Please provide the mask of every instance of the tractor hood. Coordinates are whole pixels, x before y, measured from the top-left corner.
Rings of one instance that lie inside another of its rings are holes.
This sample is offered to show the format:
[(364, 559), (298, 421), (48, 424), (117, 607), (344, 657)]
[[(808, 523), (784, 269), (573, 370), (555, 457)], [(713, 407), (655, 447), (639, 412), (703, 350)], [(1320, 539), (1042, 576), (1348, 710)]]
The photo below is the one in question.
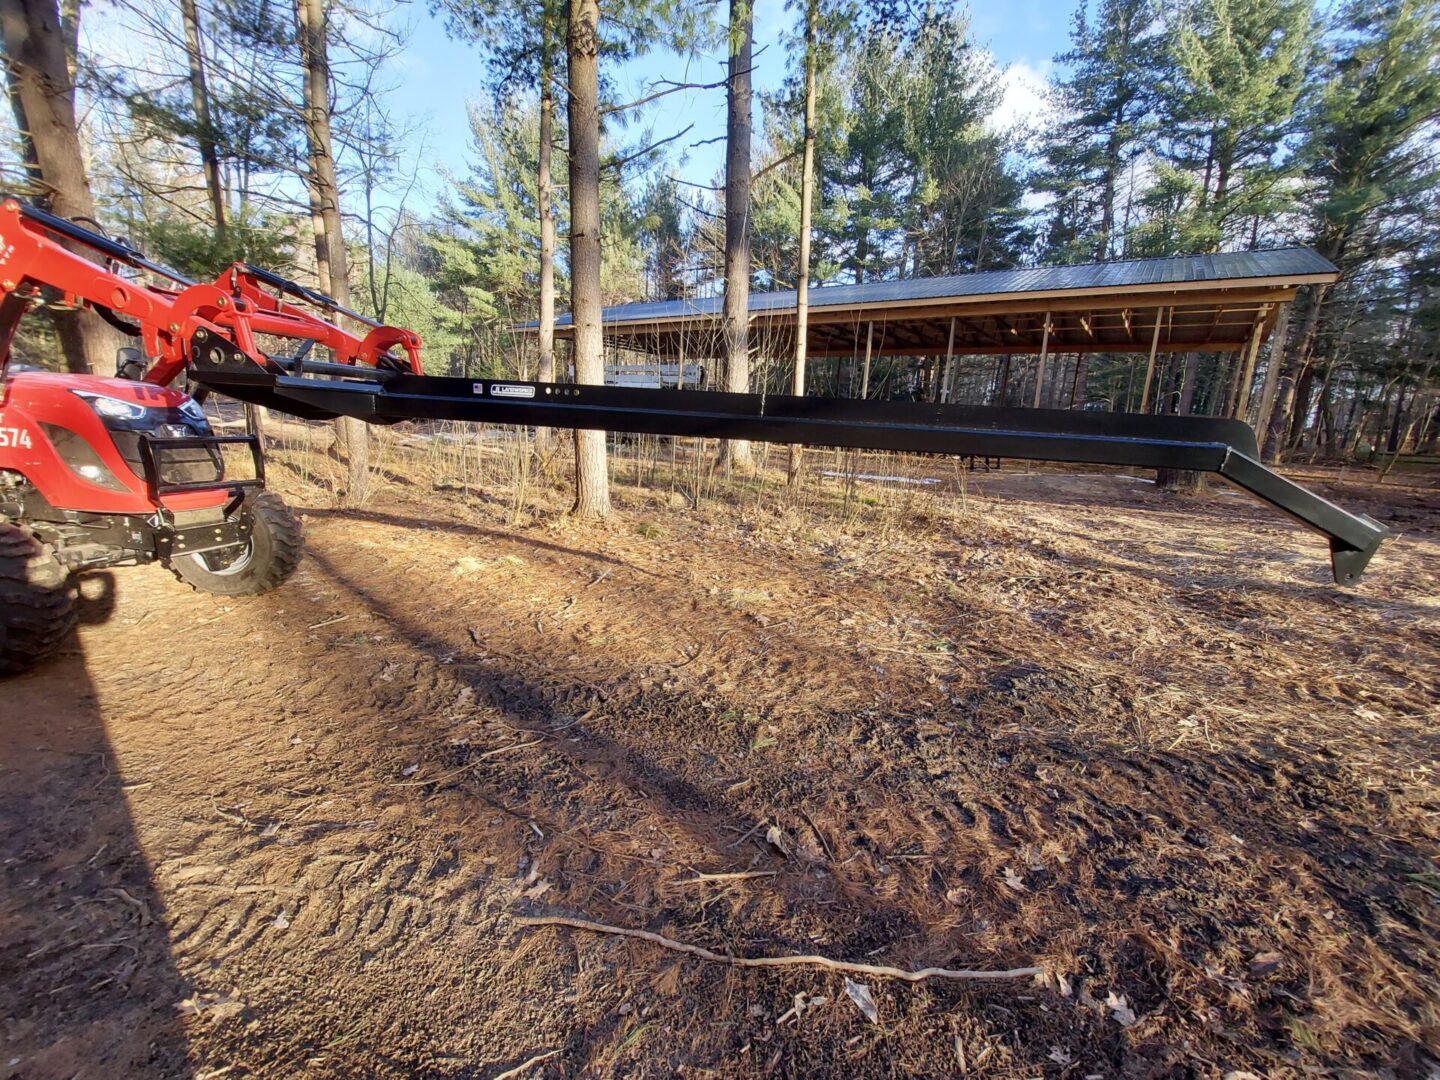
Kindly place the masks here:
[(146, 383), (112, 377), (29, 370), (15, 370), (10, 376), (6, 385), (13, 392), (57, 393), (67, 390), (80, 394), (107, 398), (147, 408), (180, 409), (193, 399), (181, 391)]

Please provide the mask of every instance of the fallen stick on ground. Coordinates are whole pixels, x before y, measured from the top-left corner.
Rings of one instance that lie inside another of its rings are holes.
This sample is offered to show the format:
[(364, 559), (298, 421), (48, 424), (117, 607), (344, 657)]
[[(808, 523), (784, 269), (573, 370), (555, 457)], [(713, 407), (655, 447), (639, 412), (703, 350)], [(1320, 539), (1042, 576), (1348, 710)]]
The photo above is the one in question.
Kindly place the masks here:
[(969, 980), (993, 980), (1029, 977), (1041, 974), (1043, 969), (1035, 966), (996, 971), (956, 970), (934, 967), (910, 971), (890, 966), (840, 961), (816, 955), (790, 955), (771, 957), (741, 957), (715, 952), (705, 948), (681, 942), (650, 932), (564, 917), (518, 917), (515, 922), (523, 926), (562, 926), (599, 933), (632, 937), (711, 961), (741, 967), (771, 967), (814, 966), (842, 972), (856, 973), (917, 983), (930, 978)]
[(529, 1069), (535, 1065), (559, 1054), (561, 1050), (554, 1050), (549, 1052), (537, 1055), (518, 1066), (496, 1075), (492, 1080), (512, 1080), (526, 1074)]
[(776, 876), (778, 871), (758, 871), (707, 873), (697, 872), (696, 877), (675, 880), (675, 884), (689, 884), (713, 882), (722, 882)]

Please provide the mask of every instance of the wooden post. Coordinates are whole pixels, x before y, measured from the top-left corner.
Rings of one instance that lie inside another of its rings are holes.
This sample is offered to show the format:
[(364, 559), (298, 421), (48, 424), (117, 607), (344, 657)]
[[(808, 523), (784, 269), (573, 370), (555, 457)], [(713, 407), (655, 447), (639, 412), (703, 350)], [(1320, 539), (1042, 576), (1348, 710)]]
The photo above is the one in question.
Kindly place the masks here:
[(1254, 326), (1243, 366), (1235, 392), (1233, 414), (1234, 418), (1244, 420), (1248, 412), (1251, 389), (1265, 320), (1268, 313), (1268, 304), (1261, 309)]
[(1157, 307), (1155, 314), (1155, 322), (1145, 375), (1139, 412), (1143, 414), (1149, 411), (1150, 397), (1154, 376), (1163, 309)]
[(1011, 360), (1011, 354), (1007, 352), (1003, 356), (996, 404), (1002, 407), (1006, 405), (1008, 396), (1008, 383), (1010, 378)]
[(942, 399), (945, 403), (949, 403), (953, 400), (954, 384), (954, 358), (953, 353), (956, 319), (952, 316), (949, 325), (947, 349), (943, 372)]
[(859, 397), (863, 400), (867, 398), (870, 376), (873, 345), (873, 336), (874, 324), (871, 320), (867, 325), (867, 332), (866, 347), (862, 377), (862, 383)]
[(1038, 361), (1032, 407), (1039, 408), (1041, 403), (1045, 377), (1045, 369), (1048, 353), (1048, 344), (1052, 326), (1050, 312), (1046, 311), (1042, 340), (1042, 347)]

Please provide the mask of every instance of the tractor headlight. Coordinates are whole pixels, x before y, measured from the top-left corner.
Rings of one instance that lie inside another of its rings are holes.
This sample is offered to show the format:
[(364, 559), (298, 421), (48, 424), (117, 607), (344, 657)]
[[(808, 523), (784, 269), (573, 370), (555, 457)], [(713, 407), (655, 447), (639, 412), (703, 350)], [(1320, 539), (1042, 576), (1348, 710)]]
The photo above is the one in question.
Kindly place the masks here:
[(92, 392), (75, 390), (76, 395), (85, 400), (98, 415), (107, 420), (135, 422), (145, 420), (151, 410), (140, 404)]
[[(223, 462), (216, 447), (198, 441), (213, 434), (202, 406), (187, 396), (177, 400), (171, 395), (156, 395), (157, 404), (152, 405), (87, 390), (71, 390), (94, 411), (106, 429), (120, 456), (137, 477), (146, 478), (146, 456), (142, 444), (154, 439), (171, 441), (163, 450), (166, 469), (187, 471), (183, 479), (205, 481), (223, 478)], [(99, 464), (99, 459), (82, 461), (77, 457), (71, 466), (87, 479), (97, 482), (86, 467)], [(194, 439), (198, 442), (192, 446), (176, 445), (176, 441)]]
[(140, 432), (163, 437), (186, 437), (194, 435), (209, 435), (211, 430), (203, 408), (192, 399), (185, 397), (178, 406), (151, 406), (90, 391), (73, 390), (76, 395), (86, 401), (111, 432)]

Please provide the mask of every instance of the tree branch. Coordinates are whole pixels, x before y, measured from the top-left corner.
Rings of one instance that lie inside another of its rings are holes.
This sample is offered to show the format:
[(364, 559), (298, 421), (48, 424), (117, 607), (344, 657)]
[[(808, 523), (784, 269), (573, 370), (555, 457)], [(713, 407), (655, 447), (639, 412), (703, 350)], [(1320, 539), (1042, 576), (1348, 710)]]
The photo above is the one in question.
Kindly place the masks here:
[(696, 126), (692, 123), (680, 131), (672, 135), (651, 144), (621, 158), (615, 159), (602, 163), (602, 168), (608, 168), (619, 169), (633, 161), (650, 153), (662, 146), (681, 138)]
[(665, 85), (669, 88), (652, 93), (628, 103), (608, 106), (601, 109), (601, 116), (636, 108), (673, 93), (689, 89), (699, 90), (714, 89), (726, 86), (729, 79), (723, 79), (712, 83), (677, 83), (670, 80), (659, 80), (651, 86)]
[(646, 931), (608, 925), (580, 919), (553, 916), (549, 917), (522, 917), (515, 920), (521, 926), (561, 926), (598, 933), (630, 937), (650, 942), (665, 948), (693, 955), (709, 961), (740, 967), (778, 967), (809, 966), (910, 982), (920, 982), (930, 978), (941, 978), (963, 980), (997, 980), (1032, 977), (1043, 974), (1043, 968), (1033, 966), (1002, 970), (971, 970), (931, 967), (915, 970), (907, 970), (891, 966), (839, 961), (817, 955), (787, 955), (771, 957), (740, 957), (681, 942)]

